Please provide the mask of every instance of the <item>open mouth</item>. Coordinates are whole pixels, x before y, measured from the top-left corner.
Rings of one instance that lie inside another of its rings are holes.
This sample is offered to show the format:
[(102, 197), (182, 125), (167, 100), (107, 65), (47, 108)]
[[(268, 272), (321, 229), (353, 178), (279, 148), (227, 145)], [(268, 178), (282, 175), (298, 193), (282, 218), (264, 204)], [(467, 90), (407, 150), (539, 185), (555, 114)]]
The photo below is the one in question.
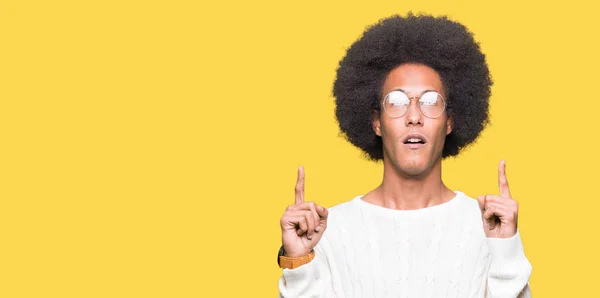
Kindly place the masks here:
[(421, 135), (417, 134), (412, 134), (405, 137), (405, 138), (403, 142), (405, 145), (411, 149), (418, 149), (422, 147), (427, 143), (425, 137)]
[(425, 144), (425, 141), (423, 139), (417, 138), (410, 138), (406, 140), (405, 139), (404, 144)]

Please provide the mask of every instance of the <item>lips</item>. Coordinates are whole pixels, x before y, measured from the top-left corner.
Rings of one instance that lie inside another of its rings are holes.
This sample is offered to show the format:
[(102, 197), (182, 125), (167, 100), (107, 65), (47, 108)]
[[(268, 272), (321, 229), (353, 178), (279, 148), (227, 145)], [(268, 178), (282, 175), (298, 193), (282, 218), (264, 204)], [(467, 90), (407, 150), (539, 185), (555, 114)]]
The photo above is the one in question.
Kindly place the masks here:
[(420, 134), (410, 134), (406, 136), (403, 140), (403, 144), (409, 148), (415, 150), (424, 147), (427, 142), (427, 140), (425, 136)]

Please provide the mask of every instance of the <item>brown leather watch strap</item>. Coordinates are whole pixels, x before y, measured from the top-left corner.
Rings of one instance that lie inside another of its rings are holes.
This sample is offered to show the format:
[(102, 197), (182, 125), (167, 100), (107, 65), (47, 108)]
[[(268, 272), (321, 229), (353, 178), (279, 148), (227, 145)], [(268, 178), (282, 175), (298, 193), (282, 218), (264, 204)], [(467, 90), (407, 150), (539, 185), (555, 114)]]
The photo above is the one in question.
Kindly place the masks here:
[(293, 257), (279, 256), (279, 266), (282, 268), (290, 269), (294, 269), (299, 267), (310, 262), (314, 259), (315, 255), (315, 254), (314, 250), (307, 255), (299, 257)]

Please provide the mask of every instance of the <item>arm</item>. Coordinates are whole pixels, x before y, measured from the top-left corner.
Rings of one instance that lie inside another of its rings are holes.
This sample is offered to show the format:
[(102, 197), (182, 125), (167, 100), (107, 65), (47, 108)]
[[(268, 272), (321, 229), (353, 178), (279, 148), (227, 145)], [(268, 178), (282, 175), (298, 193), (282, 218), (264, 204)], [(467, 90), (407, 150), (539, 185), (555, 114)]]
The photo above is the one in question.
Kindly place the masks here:
[(487, 279), (486, 296), (490, 298), (503, 297), (531, 298), (531, 294), (528, 282), (533, 268), (524, 253), (523, 247), (519, 232), (510, 238), (488, 238), (487, 240), (491, 256), (491, 263)]
[[(304, 168), (298, 167), (298, 178), (295, 189), (295, 204), (287, 207), (280, 221), (282, 236), (282, 247), (283, 257), (288, 258), (287, 261), (294, 260), (292, 263), (283, 261), (279, 264), (283, 268), (283, 275), (279, 281), (280, 297), (331, 297), (331, 275), (326, 256), (320, 243), (327, 227), (328, 210), (312, 202), (304, 202)], [(314, 249), (314, 259), (311, 253)]]
[(486, 289), (486, 297), (519, 297), (523, 298), (531, 297), (528, 281), (532, 271), (532, 266), (525, 256), (521, 239), (517, 226), (518, 218), (518, 203), (512, 197), (506, 176), (506, 165), (503, 160), (498, 167), (498, 184), (501, 195), (492, 195), (480, 196), (478, 200), (482, 214), (482, 218), (487, 241), (491, 256), (491, 262), (488, 274)]
[(328, 263), (325, 255), (318, 245), (315, 249), (315, 256), (312, 261), (297, 268), (291, 269), (284, 268), (282, 276), (279, 280), (278, 286), (280, 294), (279, 298), (296, 297), (334, 297), (331, 284), (331, 273), (329, 269)]

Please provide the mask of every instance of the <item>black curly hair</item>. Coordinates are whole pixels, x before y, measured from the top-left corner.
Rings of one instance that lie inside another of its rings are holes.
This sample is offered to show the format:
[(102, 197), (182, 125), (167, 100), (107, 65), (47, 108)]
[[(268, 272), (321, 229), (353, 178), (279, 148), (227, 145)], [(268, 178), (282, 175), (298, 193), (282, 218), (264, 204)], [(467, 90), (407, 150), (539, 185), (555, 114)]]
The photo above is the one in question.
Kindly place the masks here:
[(336, 106), (335, 113), (341, 130), (348, 141), (365, 152), (367, 158), (376, 161), (383, 160), (383, 149), (381, 137), (376, 135), (372, 128), (372, 114), (374, 110), (380, 111), (379, 105), (384, 82), (390, 71), (402, 64), (415, 63), (427, 65), (437, 71), (440, 76), (446, 93), (447, 105), (446, 111), (453, 121), (453, 130), (446, 138), (442, 154), (443, 158), (458, 155), (461, 149), (472, 143), (489, 122), (488, 112), (492, 81), (485, 58), (471, 32), (464, 26), (444, 16), (437, 17), (426, 15), (409, 13), (404, 17), (398, 15), (383, 19), (366, 29), (361, 38), (352, 44), (340, 62), (333, 88)]

